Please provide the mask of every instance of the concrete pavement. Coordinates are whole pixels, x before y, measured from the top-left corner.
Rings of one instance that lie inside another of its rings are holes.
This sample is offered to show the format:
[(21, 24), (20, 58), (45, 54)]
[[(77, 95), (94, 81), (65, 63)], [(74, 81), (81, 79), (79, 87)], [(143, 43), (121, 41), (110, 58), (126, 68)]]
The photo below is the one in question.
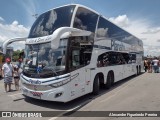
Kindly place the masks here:
[[(160, 111), (160, 93), (159, 95), (160, 87), (160, 74), (152, 73), (145, 73), (135, 77), (131, 77), (117, 83), (109, 90), (101, 90), (101, 94), (97, 96), (94, 96), (90, 94), (77, 99), (65, 104), (64, 103), (52, 102), (37, 100), (33, 99), (25, 98), (22, 96), (20, 91), (15, 91), (6, 93), (2, 92), (4, 91), (3, 85), (3, 81), (0, 81), (0, 110), (3, 111), (57, 111), (62, 111), (58, 115), (54, 117), (40, 118), (41, 119), (47, 120), (64, 119), (72, 120), (77, 119), (77, 120), (86, 119), (87, 118), (80, 117), (68, 117), (71, 115), (75, 116), (74, 115), (74, 114), (75, 113), (67, 115), (67, 117), (59, 117), (66, 113), (74, 111)], [(127, 119), (136, 120), (159, 120), (159, 118), (155, 117), (133, 117), (135, 118), (123, 117), (87, 117), (88, 120), (89, 119), (95, 120), (99, 119), (116, 120), (129, 120)], [(11, 118), (16, 120), (18, 118)], [(34, 119), (36, 118), (28, 118), (30, 119)]]

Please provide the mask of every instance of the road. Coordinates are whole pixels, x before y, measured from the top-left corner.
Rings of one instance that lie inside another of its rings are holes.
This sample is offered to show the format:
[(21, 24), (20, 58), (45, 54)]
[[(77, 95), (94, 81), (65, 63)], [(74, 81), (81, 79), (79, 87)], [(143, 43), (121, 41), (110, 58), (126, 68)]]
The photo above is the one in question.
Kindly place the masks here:
[[(65, 119), (72, 120), (84, 120), (84, 117), (70, 117), (68, 116), (73, 116), (77, 114), (72, 111), (93, 111), (95, 112), (92, 112), (93, 116), (99, 113), (95, 111), (150, 111), (160, 111), (160, 93), (159, 95), (160, 87), (160, 74), (152, 73), (145, 73), (135, 77), (131, 77), (121, 81), (117, 83), (109, 90), (102, 89), (100, 95), (96, 96), (89, 94), (77, 99), (67, 103), (63, 103), (46, 101), (38, 100), (29, 98), (25, 98), (21, 93), (21, 91), (14, 91), (6, 93), (4, 91), (3, 84), (3, 80), (0, 81), (0, 111), (55, 111), (59, 111), (55, 116), (50, 117), (38, 118), (39, 120), (67, 120)], [(98, 120), (127, 120), (130, 118), (128, 117), (87, 117), (87, 119)], [(129, 119), (133, 120), (159, 120), (160, 118), (158, 117), (134, 117)], [(25, 120), (36, 120), (37, 118), (22, 118)], [(12, 120), (17, 120), (17, 118), (12, 118)], [(67, 117), (60, 117), (62, 116), (66, 115), (65, 116)], [(10, 118), (6, 118), (4, 119), (8, 119)], [(14, 90), (14, 85), (13, 88)], [(83, 113), (82, 116), (84, 115)]]

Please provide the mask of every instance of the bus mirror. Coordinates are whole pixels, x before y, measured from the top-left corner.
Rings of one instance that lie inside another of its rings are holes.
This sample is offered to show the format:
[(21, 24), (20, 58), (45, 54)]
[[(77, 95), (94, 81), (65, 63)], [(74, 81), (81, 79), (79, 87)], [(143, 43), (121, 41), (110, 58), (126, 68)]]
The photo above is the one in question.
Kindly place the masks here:
[[(51, 47), (53, 49), (57, 49), (59, 46), (60, 43), (60, 39), (62, 36), (65, 37), (63, 36), (68, 37), (71, 35), (72, 36), (90, 36), (91, 34), (91, 32), (90, 31), (82, 30), (76, 28), (68, 27), (61, 27), (59, 28), (53, 32), (52, 36)], [(70, 33), (72, 34), (69, 34)]]
[(12, 43), (15, 42), (20, 41), (24, 41), (28, 38), (26, 37), (24, 38), (17, 38), (6, 40), (2, 45), (3, 54), (7, 55), (6, 54), (7, 50), (7, 46)]

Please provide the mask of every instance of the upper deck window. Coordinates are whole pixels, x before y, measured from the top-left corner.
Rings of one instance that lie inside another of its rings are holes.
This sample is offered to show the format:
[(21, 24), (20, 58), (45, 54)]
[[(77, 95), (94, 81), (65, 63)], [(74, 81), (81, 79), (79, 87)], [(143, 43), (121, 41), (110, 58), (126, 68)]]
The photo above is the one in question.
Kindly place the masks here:
[(69, 27), (71, 22), (72, 15), (75, 7), (74, 5), (70, 5), (72, 6), (59, 7), (61, 8), (54, 9), (44, 13), (39, 16), (33, 25), (30, 31), (29, 38), (32, 38), (45, 36), (50, 35), (57, 29), (61, 27)]
[(98, 15), (91, 11), (87, 9), (80, 7), (79, 7), (76, 14), (74, 21), (73, 27), (84, 30), (90, 31), (94, 33), (95, 31), (97, 21)]
[(105, 19), (102, 17), (100, 17), (99, 20), (97, 31), (96, 36), (97, 34), (97, 38), (105, 37), (106, 38), (117, 39), (115, 40), (121, 41), (126, 37), (128, 37), (128, 33), (127, 33), (123, 30), (118, 27), (109, 21)]

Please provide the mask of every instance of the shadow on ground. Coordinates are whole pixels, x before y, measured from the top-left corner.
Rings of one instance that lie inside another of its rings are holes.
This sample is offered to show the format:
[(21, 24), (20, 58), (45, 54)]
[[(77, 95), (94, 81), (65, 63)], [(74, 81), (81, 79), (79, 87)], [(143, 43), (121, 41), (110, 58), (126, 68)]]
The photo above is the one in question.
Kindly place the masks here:
[[(98, 97), (102, 96), (103, 95), (108, 93), (114, 89), (115, 89), (125, 83), (129, 82), (131, 80), (136, 80), (132, 78), (135, 78), (135, 76), (130, 76), (132, 77), (127, 78), (115, 83), (109, 90), (103, 88), (100, 90), (100, 94), (95, 96), (96, 95), (90, 94), (92, 93), (83, 96), (71, 101), (66, 103), (58, 102), (47, 101), (34, 99), (34, 98), (25, 97), (25, 99), (24, 100), (29, 103), (32, 104), (47, 108), (65, 111), (65, 110), (69, 110), (75, 108), (76, 106), (76, 110), (77, 110), (88, 104), (90, 102)], [(142, 72), (141, 76), (143, 74)], [(77, 107), (78, 106), (80, 107)]]

